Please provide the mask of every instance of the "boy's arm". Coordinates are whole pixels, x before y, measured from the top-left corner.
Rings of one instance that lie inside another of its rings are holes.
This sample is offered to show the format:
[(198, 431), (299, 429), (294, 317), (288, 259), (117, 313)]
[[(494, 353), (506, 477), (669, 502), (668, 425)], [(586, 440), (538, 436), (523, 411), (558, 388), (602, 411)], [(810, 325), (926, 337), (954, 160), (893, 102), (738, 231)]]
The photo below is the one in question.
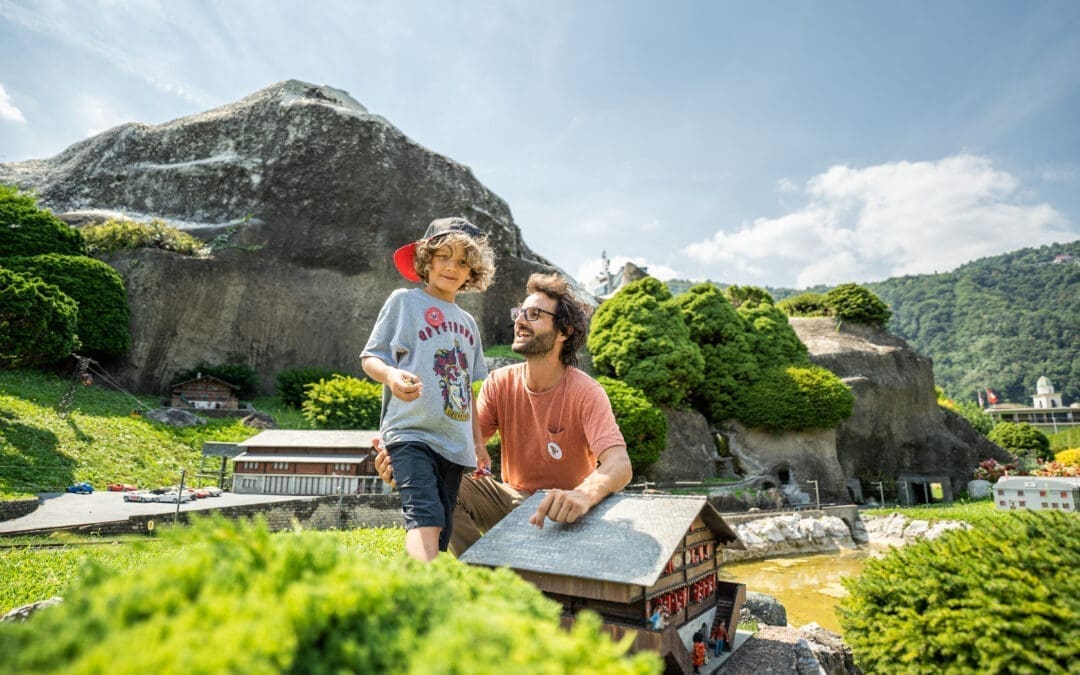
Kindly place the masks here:
[(404, 401), (412, 401), (418, 399), (422, 392), (422, 384), (417, 376), (409, 372), (388, 365), (376, 356), (363, 356), (362, 361), (362, 367), (365, 373), (374, 380), (388, 387), (394, 396)]

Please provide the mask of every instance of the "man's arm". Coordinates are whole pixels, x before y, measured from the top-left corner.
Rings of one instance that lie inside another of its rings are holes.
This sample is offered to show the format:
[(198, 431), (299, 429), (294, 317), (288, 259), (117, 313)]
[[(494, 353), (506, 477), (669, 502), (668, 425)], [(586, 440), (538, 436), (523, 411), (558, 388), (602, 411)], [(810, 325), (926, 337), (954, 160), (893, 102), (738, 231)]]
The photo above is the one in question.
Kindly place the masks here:
[(552, 490), (548, 492), (528, 522), (542, 529), (545, 517), (557, 522), (574, 522), (609, 495), (621, 490), (632, 480), (632, 470), (626, 446), (611, 446), (599, 454), (599, 466), (572, 490)]

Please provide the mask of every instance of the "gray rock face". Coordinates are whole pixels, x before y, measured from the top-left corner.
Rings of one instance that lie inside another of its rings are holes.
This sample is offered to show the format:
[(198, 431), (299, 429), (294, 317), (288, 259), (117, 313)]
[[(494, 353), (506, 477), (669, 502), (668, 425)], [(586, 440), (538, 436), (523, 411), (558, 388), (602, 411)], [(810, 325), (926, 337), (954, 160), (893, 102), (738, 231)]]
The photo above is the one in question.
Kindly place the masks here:
[(991, 457), (1004, 461), (1009, 455), (984, 439), (981, 444), (971, 436), (978, 436), (962, 417), (946, 415), (936, 402), (931, 359), (917, 353), (902, 340), (880, 329), (846, 323), (837, 331), (833, 319), (793, 318), (789, 321), (803, 343), (807, 344), (812, 362), (833, 372), (852, 388), (856, 398), (852, 416), (840, 424), (836, 432), (836, 453), (845, 476), (869, 480), (892, 479), (900, 473), (949, 475), (954, 494), (962, 490), (980, 461)]
[(709, 424), (704, 416), (694, 410), (675, 410), (661, 408), (667, 418), (668, 430), (665, 448), (656, 462), (645, 471), (648, 480), (659, 482), (674, 481), (698, 481), (717, 476), (716, 462), (720, 460)]
[(860, 675), (862, 671), (855, 665), (850, 648), (845, 645), (840, 636), (812, 624), (801, 628), (763, 626), (735, 652), (714, 672), (718, 675)]
[(13, 609), (4, 615), (0, 617), (0, 622), (5, 622), (26, 621), (35, 613), (39, 610), (58, 605), (63, 604), (63, 598), (59, 596), (54, 596), (44, 600), (32, 603)]
[(554, 269), (526, 246), (504, 201), (479, 183), (468, 168), (419, 145), (340, 90), (286, 80), (227, 106), (159, 125), (125, 124), (79, 143), (50, 159), (0, 164), (0, 180), (35, 190), (42, 204), (73, 224), (119, 215), (138, 220), (157, 218), (207, 240), (217, 236), (228, 245), (210, 258), (196, 259), (149, 248), (117, 255), (109, 261), (124, 277), (129, 293), (133, 347), (117, 372), (125, 384), (141, 391), (163, 390), (172, 374), (200, 360), (247, 363), (261, 374), (263, 391), (271, 392), (273, 375), (284, 368), (309, 365), (359, 372), (357, 356), (389, 291), (409, 285), (393, 268), (391, 254), (400, 245), (419, 238), (432, 218), (455, 215), (469, 219), (487, 234), (497, 254), (497, 282), (483, 295), (461, 295), (461, 304), (478, 319), (485, 342), (509, 342), (512, 329), (507, 310), (521, 299), (529, 273)]
[(772, 596), (756, 592), (748, 591), (741, 611), (740, 622), (756, 621), (762, 624), (773, 626), (787, 626), (786, 610), (782, 604)]
[(150, 419), (160, 423), (172, 426), (185, 427), (200, 425), (204, 424), (205, 420), (196, 414), (187, 410), (178, 408), (161, 408), (148, 411), (145, 416)]

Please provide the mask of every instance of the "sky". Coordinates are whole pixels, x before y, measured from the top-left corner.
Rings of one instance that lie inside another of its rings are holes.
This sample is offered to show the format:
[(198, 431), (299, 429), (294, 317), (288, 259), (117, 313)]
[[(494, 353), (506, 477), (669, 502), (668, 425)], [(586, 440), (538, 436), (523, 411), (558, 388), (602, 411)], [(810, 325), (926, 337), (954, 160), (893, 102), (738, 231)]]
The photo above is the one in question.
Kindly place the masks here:
[(0, 0), (0, 162), (49, 157), (96, 133), (130, 121), (157, 124), (229, 103), (285, 79), (340, 88), (424, 146), (470, 167), (483, 184), (507, 201), (528, 246), (585, 283), (599, 271), (604, 253), (615, 267), (630, 259), (660, 277), (791, 288), (873, 281), (908, 274), (945, 272), (972, 260), (1021, 248), (1080, 239), (1080, 2), (1032, 0), (796, 1), (482, 0), (437, 1), (129, 0)]

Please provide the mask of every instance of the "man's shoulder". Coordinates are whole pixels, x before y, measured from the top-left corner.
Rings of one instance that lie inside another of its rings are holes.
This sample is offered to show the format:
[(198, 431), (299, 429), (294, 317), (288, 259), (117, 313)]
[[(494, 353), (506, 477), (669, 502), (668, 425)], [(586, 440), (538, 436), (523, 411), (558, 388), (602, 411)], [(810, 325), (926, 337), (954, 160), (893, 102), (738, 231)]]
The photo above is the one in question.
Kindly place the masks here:
[(587, 373), (573, 366), (568, 366), (566, 372), (570, 382), (573, 386), (583, 388), (604, 390), (602, 384)]
[(496, 383), (498, 383), (521, 380), (524, 376), (525, 368), (526, 363), (522, 362), (502, 366), (490, 371), (486, 379)]

